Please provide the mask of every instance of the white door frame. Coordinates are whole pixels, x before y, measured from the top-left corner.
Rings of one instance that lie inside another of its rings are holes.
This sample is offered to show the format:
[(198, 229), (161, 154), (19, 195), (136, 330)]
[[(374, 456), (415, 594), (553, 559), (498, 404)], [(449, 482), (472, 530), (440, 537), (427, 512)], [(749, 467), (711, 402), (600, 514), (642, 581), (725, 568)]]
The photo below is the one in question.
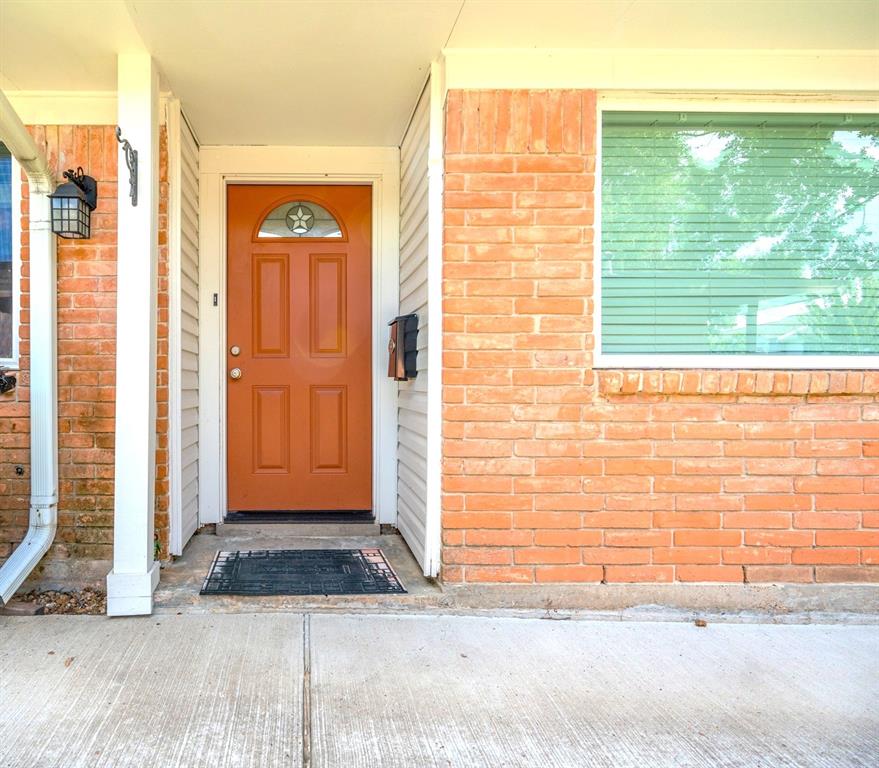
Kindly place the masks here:
[(399, 149), (392, 147), (202, 147), (199, 154), (200, 202), (199, 330), (200, 334), (199, 373), (199, 524), (222, 523), (227, 506), (226, 451), (226, 189), (229, 184), (371, 184), (372, 200), (373, 450), (373, 509), (378, 523), (396, 524), (397, 429), (397, 384), (386, 377), (385, 347), (388, 321), (396, 317), (399, 299)]

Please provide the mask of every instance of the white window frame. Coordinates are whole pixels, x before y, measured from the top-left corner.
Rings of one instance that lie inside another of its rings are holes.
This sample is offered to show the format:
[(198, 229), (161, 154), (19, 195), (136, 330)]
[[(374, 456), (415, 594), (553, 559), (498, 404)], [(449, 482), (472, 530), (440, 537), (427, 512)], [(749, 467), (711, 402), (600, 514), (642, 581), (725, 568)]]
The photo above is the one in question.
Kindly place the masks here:
[(11, 281), (12, 287), (12, 348), (10, 357), (0, 357), (0, 366), (12, 370), (19, 370), (19, 341), (21, 306), (21, 207), (21, 168), (14, 155), (11, 159), (11, 176), (10, 180), (11, 188), (10, 201), (11, 199), (12, 267)]
[(602, 352), (601, 278), (602, 274), (602, 208), (601, 203), (602, 175), (602, 132), (604, 112), (629, 111), (651, 112), (688, 111), (745, 113), (752, 112), (773, 112), (841, 114), (850, 113), (877, 113), (876, 101), (852, 99), (843, 95), (825, 94), (816, 95), (742, 94), (720, 94), (713, 96), (665, 93), (604, 92), (598, 94), (596, 125), (596, 158), (594, 196), (594, 326), (595, 344), (594, 369), (632, 368), (637, 369), (755, 369), (790, 370), (860, 370), (879, 369), (879, 355), (822, 355), (678, 354), (650, 353), (616, 354)]

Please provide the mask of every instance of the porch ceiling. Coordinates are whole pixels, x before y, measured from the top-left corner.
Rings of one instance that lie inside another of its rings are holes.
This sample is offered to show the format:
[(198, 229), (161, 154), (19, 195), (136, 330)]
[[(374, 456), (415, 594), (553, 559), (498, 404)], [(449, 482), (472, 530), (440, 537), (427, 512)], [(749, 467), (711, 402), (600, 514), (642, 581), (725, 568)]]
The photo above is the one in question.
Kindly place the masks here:
[(879, 48), (879, 4), (874, 0), (712, 0), (294, 0), (267, 2), (176, 0), (115, 0), (98, 1), (0, 0), (0, 88), (9, 91), (114, 91), (117, 52), (144, 46), (156, 57), (167, 87), (180, 97), (204, 144), (397, 145), (431, 62), (443, 48), (631, 48), (868, 50)]

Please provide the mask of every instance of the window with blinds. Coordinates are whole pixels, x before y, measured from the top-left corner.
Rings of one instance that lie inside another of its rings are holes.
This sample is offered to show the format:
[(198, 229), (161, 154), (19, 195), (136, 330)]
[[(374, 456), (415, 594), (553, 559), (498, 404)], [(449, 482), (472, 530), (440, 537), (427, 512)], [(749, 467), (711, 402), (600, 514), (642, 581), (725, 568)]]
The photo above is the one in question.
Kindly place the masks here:
[(857, 115), (604, 112), (602, 123), (601, 240), (601, 355), (872, 355), (879, 354), (879, 115)]
[(15, 315), (17, 311), (15, 304), (15, 287), (13, 283), (15, 272), (14, 265), (17, 260), (13, 241), (12, 170), (12, 157), (4, 144), (0, 143), (0, 362), (14, 364), (15, 339), (16, 331)]

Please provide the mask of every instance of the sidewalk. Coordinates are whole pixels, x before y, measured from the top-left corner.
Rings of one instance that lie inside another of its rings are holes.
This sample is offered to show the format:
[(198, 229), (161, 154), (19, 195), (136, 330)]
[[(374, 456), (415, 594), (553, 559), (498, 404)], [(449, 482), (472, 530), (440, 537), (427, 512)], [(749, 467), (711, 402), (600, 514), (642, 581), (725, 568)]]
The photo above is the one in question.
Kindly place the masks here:
[(712, 624), (702, 629), (688, 623), (571, 621), (427, 615), (353, 615), (268, 613), (163, 615), (139, 619), (67, 617), (0, 618), (0, 764), (3, 768), (188, 766), (421, 767), (660, 766), (874, 766), (879, 749), (879, 626)]

